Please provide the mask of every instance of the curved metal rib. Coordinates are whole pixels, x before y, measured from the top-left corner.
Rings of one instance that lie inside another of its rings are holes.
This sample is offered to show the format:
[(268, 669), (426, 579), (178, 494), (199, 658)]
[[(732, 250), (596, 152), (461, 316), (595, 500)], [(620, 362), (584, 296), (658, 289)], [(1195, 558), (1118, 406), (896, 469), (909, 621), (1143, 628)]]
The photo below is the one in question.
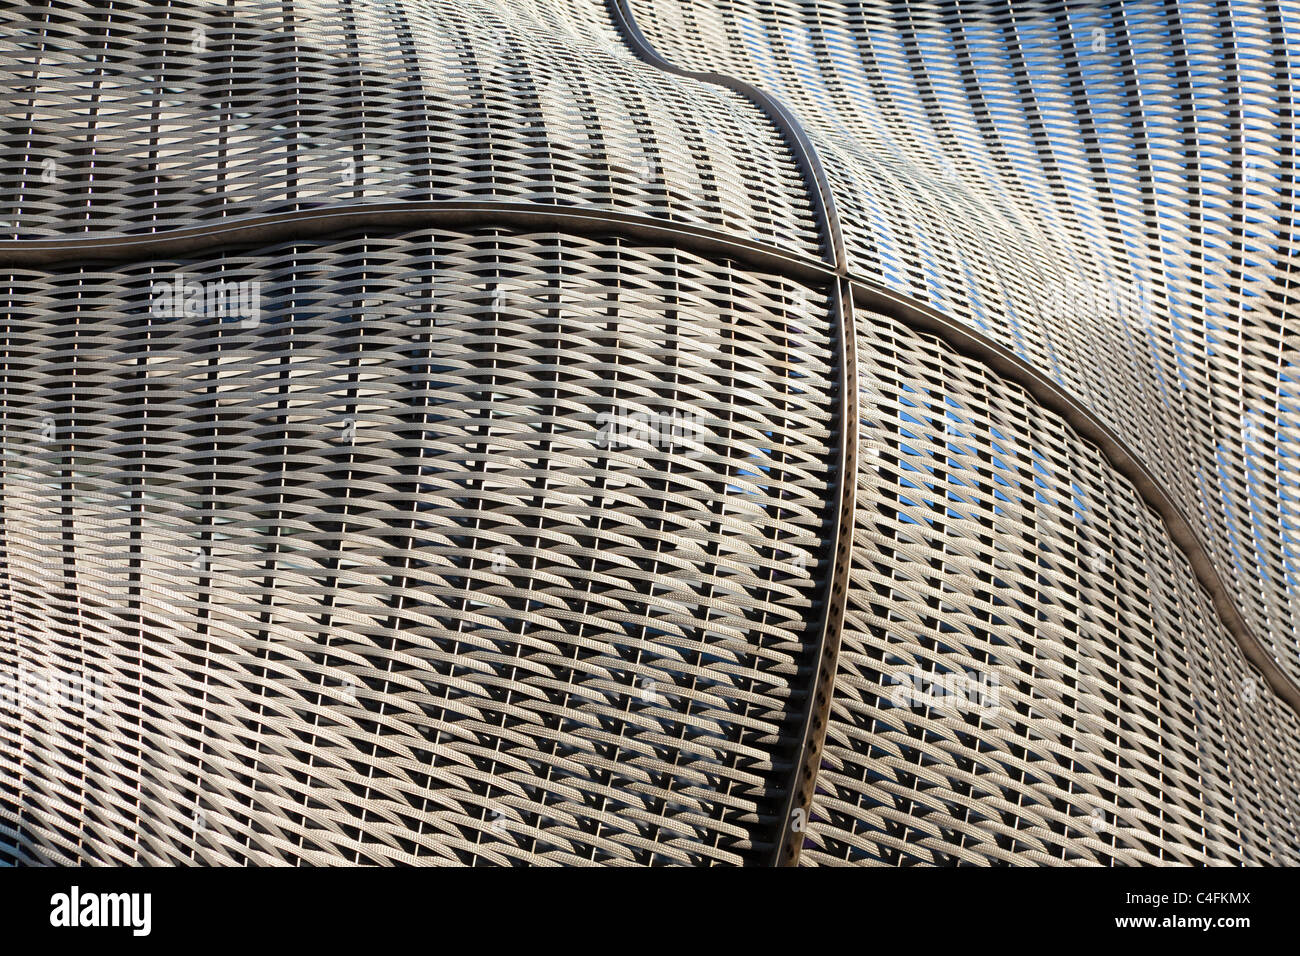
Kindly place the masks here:
[(738, 93), (758, 105), (791, 145), (797, 163), (806, 180), (816, 216), (823, 230), (827, 261), (839, 276), (844, 274), (846, 260), (842, 232), (833, 194), (819, 156), (802, 127), (794, 116), (779, 100), (762, 90), (742, 80), (722, 74), (697, 72), (682, 68), (661, 56), (653, 47), (638, 26), (627, 0), (609, 0), (609, 6), (616, 25), (634, 51), (645, 61), (665, 71), (681, 76), (719, 85)]
[(821, 160), (798, 120), (777, 98), (744, 81), (723, 74), (694, 72), (678, 67), (656, 52), (636, 23), (627, 0), (610, 0), (611, 12), (621, 32), (640, 57), (664, 71), (729, 88), (757, 104), (787, 140), (806, 183), (825, 242), (824, 254), (837, 277), (834, 292), (840, 371), (838, 497), (822, 619), (817, 626), (817, 653), (809, 708), (804, 720), (781, 828), (775, 841), (777, 866), (797, 866), (822, 746), (829, 718), (831, 692), (847, 598), (853, 532), (857, 467), (857, 379), (851, 293), (843, 279), (848, 274), (843, 235), (833, 194)]
[(841, 445), (839, 462), (838, 508), (831, 546), (832, 560), (827, 585), (825, 612), (817, 643), (817, 661), (809, 707), (804, 720), (792, 784), (788, 790), (783, 830), (776, 844), (775, 866), (797, 866), (826, 736), (847, 600), (856, 502), (858, 439), (858, 378), (852, 292), (846, 279), (837, 279), (833, 298), (844, 382), (850, 383), (841, 390), (838, 412), (841, 424)]
[(0, 241), (0, 263), (18, 266), (40, 266), (83, 261), (125, 261), (190, 254), (219, 247), (249, 246), (334, 235), (352, 229), (374, 228), (391, 229), (424, 226), (500, 225), (516, 229), (553, 229), (579, 235), (621, 236), (651, 242), (670, 242), (676, 247), (724, 255), (765, 270), (809, 282), (830, 280), (831, 272), (825, 264), (789, 253), (785, 250), (703, 227), (668, 222), (660, 218), (611, 210), (587, 210), (553, 204), (470, 200), (362, 202), (217, 221), (174, 230), (128, 235)]
[(851, 278), (854, 298), (860, 305), (882, 312), (912, 327), (936, 335), (960, 354), (977, 360), (1002, 377), (1020, 386), (1045, 408), (1057, 413), (1081, 436), (1099, 448), (1115, 470), (1133, 484), (1144, 501), (1161, 517), (1174, 544), (1186, 555), (1202, 587), (1208, 592), (1216, 611), (1250, 663), (1255, 666), (1273, 691), (1300, 716), (1300, 688), (1284, 673), (1237, 608), (1208, 551), (1185, 514), (1137, 456), (1111, 428), (1049, 378), (993, 340), (923, 304), (911, 301), (885, 288)]
[[(1300, 688), (1282, 669), (1242, 615), (1209, 552), (1185, 514), (1138, 457), (1109, 426), (1050, 379), (988, 337), (943, 316), (938, 311), (850, 273), (833, 194), (819, 156), (797, 119), (774, 97), (745, 82), (722, 74), (696, 72), (676, 66), (656, 52), (635, 22), (628, 0), (609, 0), (618, 23), (636, 51), (648, 61), (677, 74), (723, 85), (757, 102), (794, 145), (798, 165), (810, 181), (810, 192), (829, 239), (836, 274), (847, 278), (845, 314), (850, 324), (844, 337), (846, 369), (850, 363), (854, 331), (851, 325), (852, 300), (937, 336), (960, 353), (979, 360), (1001, 376), (1021, 386), (1044, 406), (1061, 415), (1080, 435), (1098, 447), (1113, 466), (1135, 486), (1143, 500), (1160, 515), (1174, 544), (1188, 557), (1199, 583), (1205, 588), (1216, 611), (1249, 662), (1259, 671), (1270, 688), (1300, 716)], [(798, 849), (789, 852), (790, 832), (780, 841), (787, 847), (783, 861), (797, 863)], [(847, 520), (851, 538), (852, 508), (835, 532), (837, 542), (845, 538), (843, 522)], [(840, 622), (847, 594), (838, 594)], [(838, 648), (838, 639), (822, 646)], [(786, 815), (786, 827), (791, 826), (791, 814)], [(842, 569), (835, 567), (832, 578)]]

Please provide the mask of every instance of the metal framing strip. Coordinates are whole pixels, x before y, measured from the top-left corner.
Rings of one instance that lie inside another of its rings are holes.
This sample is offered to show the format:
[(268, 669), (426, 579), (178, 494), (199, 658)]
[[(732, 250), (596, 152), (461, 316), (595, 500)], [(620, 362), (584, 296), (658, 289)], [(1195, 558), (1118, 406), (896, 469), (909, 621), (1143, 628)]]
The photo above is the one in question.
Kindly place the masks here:
[(765, 244), (728, 235), (717, 230), (617, 210), (586, 210), (556, 204), (474, 200), (361, 202), (216, 221), (193, 227), (142, 234), (0, 241), (0, 264), (37, 267), (77, 261), (136, 261), (152, 257), (182, 256), (219, 247), (251, 246), (336, 235), (349, 230), (499, 225), (516, 230), (551, 229), (577, 235), (600, 235), (668, 243), (675, 248), (731, 257), (748, 265), (807, 282), (828, 282), (833, 275), (826, 265)]
[(1300, 689), (1282, 670), (1239, 611), (1209, 553), (1183, 511), (1118, 434), (1054, 382), (1020, 358), (982, 334), (951, 319), (932, 308), (910, 300), (880, 286), (852, 278), (853, 297), (860, 306), (886, 314), (913, 328), (936, 336), (961, 355), (977, 360), (1001, 377), (1020, 386), (1043, 407), (1061, 416), (1081, 437), (1098, 447), (1114, 469), (1134, 485), (1143, 501), (1160, 515), (1174, 544), (1186, 555), (1199, 581), (1210, 596), (1214, 608), (1248, 660), (1259, 671), (1272, 690), (1300, 716)]
[(813, 686), (787, 793), (773, 866), (797, 866), (829, 717), (833, 682), (847, 600), (848, 571), (851, 563), (857, 468), (857, 383), (855, 329), (842, 230), (832, 190), (819, 156), (798, 120), (777, 98), (740, 79), (723, 74), (692, 71), (677, 66), (657, 52), (638, 26), (628, 0), (607, 0), (614, 20), (630, 46), (643, 60), (669, 73), (725, 87), (755, 103), (785, 138), (804, 178), (824, 240), (824, 255), (836, 277), (832, 289), (839, 348), (840, 388), (839, 418), (841, 439), (838, 460), (838, 498), (822, 616), (817, 626), (817, 658), (813, 668)]
[[(721, 232), (613, 211), (587, 212), (569, 207), (524, 203), (435, 201), (431, 202), (366, 203), (240, 219), (135, 236), (0, 241), (0, 266), (26, 267), (102, 261), (136, 261), (151, 257), (183, 256), (213, 250), (327, 236), (351, 230), (498, 225), (514, 229), (553, 229), (576, 235), (616, 237), (665, 242), (706, 255), (729, 258), (824, 288), (838, 282), (841, 287), (846, 380), (854, 382), (852, 403), (842, 402), (846, 442), (856, 438), (856, 375), (850, 378), (850, 363), (856, 363), (852, 342), (852, 302), (935, 336), (962, 355), (976, 359), (1063, 418), (1083, 438), (1098, 446), (1115, 471), (1133, 484), (1146, 504), (1161, 517), (1174, 543), (1183, 551), (1218, 613), (1246, 657), (1278, 697), (1300, 716), (1300, 689), (1286, 676), (1240, 614), (1205, 546), (1182, 511), (1120, 437), (1056, 383), (990, 338), (890, 289), (859, 278), (840, 279), (826, 263), (807, 260), (771, 246), (727, 236)], [(803, 787), (804, 774), (814, 771), (825, 729), (825, 718), (809, 720), (792, 796)], [(835, 580), (847, 580), (848, 565), (837, 557), (828, 588), (843, 614), (846, 592), (835, 595)], [(851, 546), (842, 496), (835, 551)], [(788, 855), (791, 833), (782, 834), (782, 860), (797, 862), (797, 847)], [(839, 643), (837, 633), (822, 643), (823, 665)], [(833, 617), (828, 605), (827, 623), (838, 629), (841, 617)]]
[(807, 181), (815, 215), (823, 229), (826, 260), (838, 275), (845, 276), (846, 260), (842, 232), (833, 193), (819, 156), (801, 125), (794, 116), (778, 99), (745, 81), (723, 74), (692, 71), (678, 66), (659, 54), (639, 28), (627, 0), (607, 0), (615, 23), (635, 53), (648, 63), (662, 70), (676, 75), (722, 86), (754, 102), (790, 144), (798, 167)]
[[(716, 73), (703, 73), (680, 68), (657, 53), (637, 25), (628, 0), (608, 0), (617, 23), (636, 52), (647, 61), (676, 74), (722, 85), (756, 102), (791, 143), (799, 168), (809, 180), (809, 192), (826, 234), (836, 275), (845, 279), (837, 291), (844, 333), (841, 339), (845, 393), (852, 391), (854, 400), (840, 407), (853, 426), (843, 431), (844, 453), (840, 461), (854, 479), (844, 483), (835, 541), (852, 540), (857, 462), (857, 386), (855, 333), (852, 308), (854, 301), (940, 338), (959, 353), (978, 360), (1003, 377), (1023, 387), (1038, 403), (1060, 415), (1077, 433), (1097, 446), (1116, 469), (1134, 484), (1143, 500), (1160, 515), (1174, 543), (1185, 553), (1219, 615), (1246, 657), (1261, 673), (1272, 690), (1300, 716), (1300, 689), (1283, 671), (1243, 617), (1223, 581), (1209, 553), (1182, 510), (1139, 459), (1109, 426), (1033, 367), (988, 338), (926, 306), (900, 296), (879, 285), (850, 275), (834, 196), (818, 154), (798, 120), (775, 97), (739, 79)], [(800, 806), (808, 810), (813, 785), (804, 778), (811, 760), (814, 777), (830, 708), (829, 694), (813, 698), (820, 713), (809, 715), (794, 792), (808, 788)], [(849, 554), (837, 545), (830, 583), (830, 598), (838, 607), (827, 607), (827, 622), (836, 632), (822, 639), (822, 669), (835, 663), (848, 589), (836, 590), (837, 582), (847, 582)], [(785, 814), (779, 864), (796, 865), (802, 841), (789, 832), (795, 815)], [(811, 733), (814, 725), (820, 725), (820, 734)]]
[(774, 866), (797, 866), (807, 824), (827, 731), (846, 606), (854, 536), (854, 516), (856, 504), (858, 437), (859, 422), (856, 350), (852, 292), (847, 279), (836, 279), (832, 298), (843, 372), (838, 410), (842, 442), (837, 462), (838, 482), (838, 508), (830, 549), (832, 560), (827, 583), (827, 597), (817, 639), (816, 665), (810, 702), (803, 724), (792, 783), (788, 789), (781, 835), (775, 846)]

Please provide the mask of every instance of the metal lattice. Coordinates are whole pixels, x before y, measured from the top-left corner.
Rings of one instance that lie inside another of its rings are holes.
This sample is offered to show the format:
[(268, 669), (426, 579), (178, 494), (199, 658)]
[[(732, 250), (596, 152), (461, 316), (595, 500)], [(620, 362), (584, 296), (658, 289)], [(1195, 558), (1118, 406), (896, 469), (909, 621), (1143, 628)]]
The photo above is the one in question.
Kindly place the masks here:
[(0, 863), (1300, 864), (1296, 527), (1295, 54), (1300, 11), (1287, 4), (848, 3), (837, 0), (236, 0), (232, 3), (52, 0), (0, 9), (2, 315), (0, 339)]

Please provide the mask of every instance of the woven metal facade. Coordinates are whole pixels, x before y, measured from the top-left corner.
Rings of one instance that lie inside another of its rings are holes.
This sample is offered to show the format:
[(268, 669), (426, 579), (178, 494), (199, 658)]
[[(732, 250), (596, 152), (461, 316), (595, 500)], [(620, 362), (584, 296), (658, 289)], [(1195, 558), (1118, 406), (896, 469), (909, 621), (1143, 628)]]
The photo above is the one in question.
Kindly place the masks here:
[(1300, 7), (1255, 3), (851, 3), (840, 0), (233, 0), (221, 3), (52, 0), (0, 9), (0, 78), (7, 116), (0, 144), (0, 863), (390, 864), (1300, 864), (1300, 549), (1295, 167)]

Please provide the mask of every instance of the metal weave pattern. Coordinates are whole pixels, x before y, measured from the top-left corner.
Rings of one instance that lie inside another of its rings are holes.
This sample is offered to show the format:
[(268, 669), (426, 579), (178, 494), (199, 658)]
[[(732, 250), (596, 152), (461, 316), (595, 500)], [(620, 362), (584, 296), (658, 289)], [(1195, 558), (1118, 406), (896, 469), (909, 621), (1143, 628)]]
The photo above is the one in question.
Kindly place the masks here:
[(852, 578), (827, 742), (801, 864), (1010, 862), (1130, 864), (1298, 863), (1300, 852), (1291, 836), (1300, 806), (1300, 721), (1265, 690), (1219, 622), (1158, 520), (1095, 450), (1021, 391), (991, 378), (982, 366), (882, 315), (858, 312), (863, 449)]
[[(464, 861), (742, 862), (769, 838), (791, 721), (803, 711), (799, 688), (826, 524), (830, 373), (826, 335), (790, 323), (805, 290), (683, 254), (554, 236), (412, 234), (270, 249), (201, 262), (147, 262), (122, 271), (17, 276), (5, 293), (17, 306), (6, 324), (3, 667), (47, 671), (62, 663), (101, 677), (106, 696), (99, 713), (42, 711), (4, 724), (0, 766), (16, 791), (0, 798), (6, 845), (18, 860)], [(261, 325), (151, 314), (150, 283), (177, 273), (264, 281), (266, 319)], [(686, 421), (653, 462), (641, 453), (655, 434), (619, 426), (630, 414)]]
[(1295, 382), (1300, 373), (1294, 280), (1297, 130), (1295, 100), (1300, 9), (1295, 3), (1131, 2), (1103, 5), (997, 0), (878, 4), (814, 0), (628, 0), (643, 30), (664, 54), (683, 66), (736, 74), (779, 96), (798, 117), (820, 153), (838, 205), (851, 274), (896, 289), (982, 331), (1058, 381), (1124, 437), (1193, 520), (1248, 621), (1295, 679), (1300, 678), (1297, 477), (1289, 447), (1300, 439)]
[(675, 222), (704, 225), (797, 250), (815, 251), (817, 239), (803, 184), (778, 135), (754, 106), (706, 85), (681, 82), (639, 63), (620, 47), (599, 2), (579, 3), (571, 19), (606, 26), (587, 37), (560, 32), (553, 19), (506, 3), (406, 3), (324, 0), (296, 4), (240, 3), (230, 11), (207, 3), (132, 3), (11, 7), (0, 13), (0, 84), (6, 112), (0, 158), (0, 193), (8, 235), (23, 239), (72, 233), (139, 233), (221, 218), (354, 202), (483, 198), (633, 209)]
[[(859, 864), (1300, 863), (1300, 722), (1257, 643), (1300, 678), (1295, 587), (1294, 203), (1296, 23), (1280, 5), (1173, 0), (1106, 5), (974, 0), (868, 4), (823, 0), (92, 0), (51, 0), (0, 9), (0, 222), (0, 863)], [(918, 329), (920, 308), (962, 324), (1012, 365)], [(1109, 459), (1072, 425), (1114, 432)], [(1060, 385), (1059, 400), (1024, 380), (1042, 374)]]

